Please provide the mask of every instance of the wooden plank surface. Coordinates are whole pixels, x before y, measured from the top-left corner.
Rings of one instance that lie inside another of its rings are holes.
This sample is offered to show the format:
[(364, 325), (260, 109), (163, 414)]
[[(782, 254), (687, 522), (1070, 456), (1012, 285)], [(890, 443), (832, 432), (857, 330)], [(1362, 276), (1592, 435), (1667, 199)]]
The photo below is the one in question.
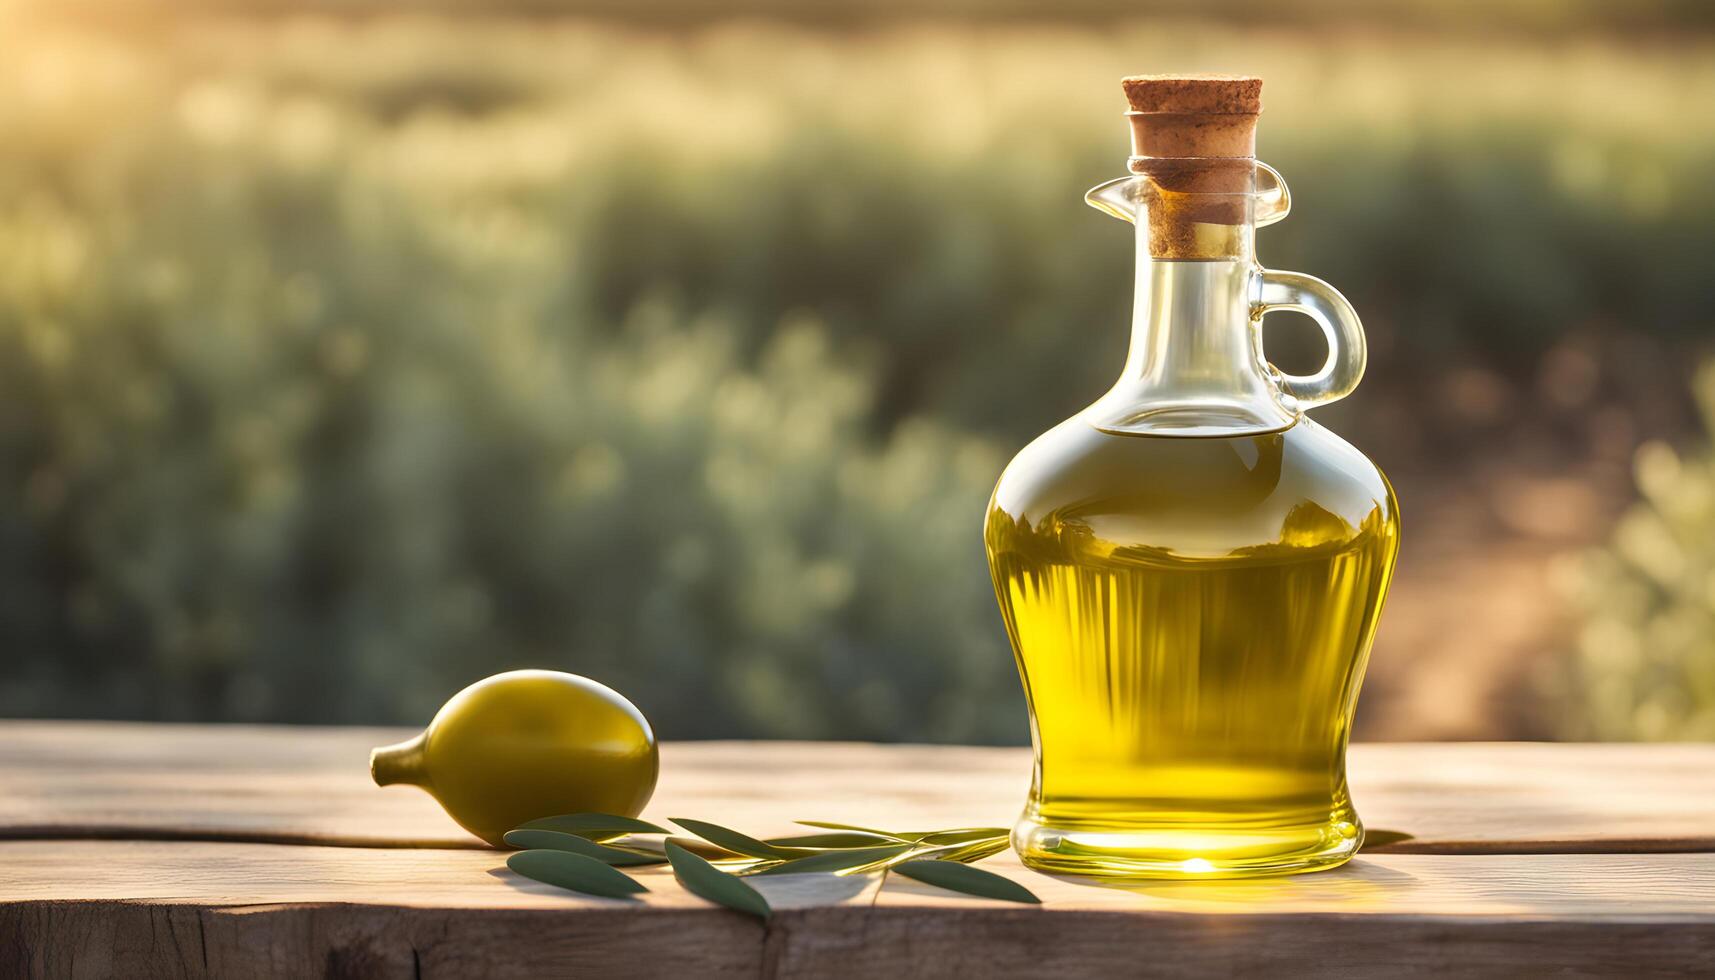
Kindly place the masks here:
[[(216, 907), (339, 903), (488, 910), (661, 910), (710, 907), (679, 888), (664, 865), (626, 870), (651, 890), (635, 901), (583, 896), (522, 878), (506, 868), (504, 851), (386, 849), (164, 841), (0, 841), (0, 903), (39, 901), (142, 901)], [(1049, 911), (1174, 911), (1214, 915), (1313, 914), (1471, 917), (1524, 916), (1593, 921), (1682, 917), (1715, 925), (1715, 854), (1665, 855), (1376, 855), (1360, 857), (1341, 869), (1307, 875), (1241, 880), (1108, 882), (1030, 872), (1007, 852), (978, 865), (1015, 879), (1037, 893)], [(784, 875), (749, 878), (777, 907), (794, 909), (837, 905), (1017, 909), (1010, 903), (963, 897), (894, 875), (880, 888), (879, 876)]]
[[(0, 723), (0, 976), (914, 976), (1168, 975), (1583, 974), (1708, 975), (1715, 970), (1715, 746), (1365, 745), (1353, 749), (1353, 790), (1370, 827), (1403, 836), (1330, 873), (1248, 881), (1101, 883), (1029, 873), (1008, 853), (984, 865), (1023, 882), (1045, 900), (1040, 909), (964, 898), (897, 877), (785, 876), (760, 883), (780, 911), (768, 925), (694, 899), (660, 868), (640, 872), (651, 893), (636, 903), (585, 898), (521, 879), (458, 830), (421, 791), (371, 786), (365, 770), (368, 749), (406, 734), (381, 730)], [(1029, 779), (1025, 750), (809, 743), (689, 743), (664, 746), (662, 782), (649, 816), (700, 816), (764, 835), (788, 830), (793, 817), (923, 828), (1011, 822)]]
[(901, 878), (800, 876), (758, 881), (781, 910), (769, 925), (697, 902), (657, 868), (639, 874), (652, 891), (637, 903), (581, 897), (521, 879), (505, 869), (499, 852), (138, 841), (9, 841), (0, 845), (0, 974), (56, 976), (472, 975), (899, 976), (1131, 975), (1144, 963), (1161, 975), (1442, 973), (1499, 971), (1527, 962), (1533, 975), (1563, 970), (1633, 976), (1715, 970), (1715, 855), (1374, 855), (1317, 875), (1235, 882), (1157, 882), (1115, 887), (1029, 873), (1007, 854), (982, 865), (1027, 884), (1045, 900), (1040, 909), (958, 897)]
[[(129, 725), (0, 721), (0, 838), (144, 837), (402, 847), (479, 847), (418, 790), (408, 787), (376, 788), (366, 775), (368, 749), (408, 735), (404, 730)], [(1362, 744), (1353, 747), (1350, 767), (1354, 798), (1377, 842), (1368, 850), (1407, 853), (1715, 851), (1715, 745), (1453, 744)], [(661, 782), (648, 816), (686, 815), (728, 823), (759, 834), (786, 832), (795, 818), (926, 828), (1012, 823), (1029, 784), (1029, 752), (1022, 749), (818, 743), (707, 743), (665, 744)]]

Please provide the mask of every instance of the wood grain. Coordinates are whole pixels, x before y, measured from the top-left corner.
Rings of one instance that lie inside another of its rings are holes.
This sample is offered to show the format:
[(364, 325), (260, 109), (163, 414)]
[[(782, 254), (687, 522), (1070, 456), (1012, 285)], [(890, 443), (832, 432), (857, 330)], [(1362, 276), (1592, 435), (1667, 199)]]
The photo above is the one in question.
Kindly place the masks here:
[(1530, 976), (1560, 971), (1637, 976), (1705, 973), (1715, 968), (1715, 855), (1375, 855), (1335, 871), (1286, 879), (1106, 887), (1028, 873), (1005, 855), (983, 865), (1024, 882), (1045, 900), (1039, 909), (964, 898), (900, 879), (794, 876), (760, 883), (780, 910), (768, 925), (694, 900), (659, 869), (641, 875), (652, 891), (640, 903), (584, 898), (518, 879), (493, 852), (129, 841), (13, 841), (0, 844), (0, 975), (39, 976), (698, 976), (949, 976), (1133, 975), (1143, 967), (1166, 976), (1500, 973), (1527, 965)]
[[(411, 787), (376, 788), (365, 772), (368, 748), (401, 739), (404, 730), (131, 725), (0, 721), (0, 838), (138, 838), (303, 843), (379, 847), (479, 847), (424, 794)], [(1352, 749), (1351, 780), (1359, 811), (1379, 842), (1371, 851), (1404, 853), (1679, 852), (1715, 850), (1715, 745), (1361, 744)], [(705, 743), (665, 744), (662, 781), (648, 816), (698, 816), (762, 834), (789, 832), (791, 819), (821, 819), (907, 828), (1011, 824), (1029, 782), (1029, 752), (1022, 749), (819, 743)]]
[[(413, 788), (376, 789), (364, 771), (368, 748), (399, 739), (400, 731), (0, 722), (0, 977), (806, 976), (979, 977), (1158, 975), (1709, 975), (1715, 972), (1715, 746), (1360, 745), (1352, 753), (1353, 792), (1370, 826), (1397, 836), (1338, 871), (1282, 879), (1106, 885), (1027, 872), (1009, 853), (984, 863), (1042, 896), (1039, 909), (965, 898), (896, 877), (785, 876), (758, 882), (779, 911), (768, 924), (698, 901), (658, 867), (640, 873), (650, 893), (631, 903), (582, 897), (518, 878)], [(662, 784), (648, 816), (700, 816), (763, 835), (788, 831), (793, 816), (920, 828), (1009, 824), (1029, 782), (1029, 753), (1017, 749), (788, 743), (695, 743), (664, 746)]]
[[(309, 846), (143, 841), (0, 841), (0, 903), (40, 901), (145, 901), (216, 907), (342, 903), (424, 908), (646, 911), (712, 907), (681, 889), (663, 865), (626, 870), (651, 890), (634, 901), (581, 896), (522, 878), (506, 868), (503, 851), (357, 849)], [(1680, 917), (1715, 925), (1715, 854), (1471, 856), (1381, 854), (1359, 858), (1341, 869), (1298, 876), (1231, 881), (1157, 881), (1123, 885), (1028, 871), (1008, 852), (978, 865), (1012, 878), (1034, 891), (1051, 911), (1170, 911), (1213, 915), (1314, 914), (1468, 917), (1525, 916), (1587, 921)], [(878, 889), (878, 876), (784, 875), (748, 878), (777, 907), (791, 909), (838, 905), (1016, 909), (1011, 903), (965, 897), (893, 875)]]

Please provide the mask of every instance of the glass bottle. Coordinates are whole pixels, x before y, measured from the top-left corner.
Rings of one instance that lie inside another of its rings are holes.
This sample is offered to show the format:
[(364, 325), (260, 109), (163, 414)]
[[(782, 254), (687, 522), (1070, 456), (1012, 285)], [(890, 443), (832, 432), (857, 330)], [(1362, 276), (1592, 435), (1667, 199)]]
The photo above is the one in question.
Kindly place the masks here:
[[(1389, 482), (1365, 456), (1303, 413), (1350, 394), (1364, 371), (1365, 345), (1358, 317), (1340, 293), (1312, 276), (1262, 269), (1253, 258), (1253, 229), (1285, 217), (1290, 198), (1278, 174), (1252, 157), (1260, 82), (1246, 78), (1128, 78), (1134, 147), (1129, 176), (1092, 189), (1088, 204), (1136, 224), (1137, 265), (1131, 349), (1118, 382), (1091, 406), (1033, 441), (1010, 462), (995, 488), (984, 529), (991, 573), (1029, 703), (1036, 760), (1031, 795), (1012, 840), (1024, 863), (1044, 871), (1130, 877), (1228, 877), (1299, 872), (1337, 866), (1358, 850), (1364, 831), (1346, 790), (1345, 752), (1357, 694), (1400, 542), (1397, 507)], [(1265, 360), (1260, 323), (1266, 312), (1285, 309), (1305, 312), (1321, 326), (1328, 343), (1327, 362), (1312, 376), (1286, 375)]]

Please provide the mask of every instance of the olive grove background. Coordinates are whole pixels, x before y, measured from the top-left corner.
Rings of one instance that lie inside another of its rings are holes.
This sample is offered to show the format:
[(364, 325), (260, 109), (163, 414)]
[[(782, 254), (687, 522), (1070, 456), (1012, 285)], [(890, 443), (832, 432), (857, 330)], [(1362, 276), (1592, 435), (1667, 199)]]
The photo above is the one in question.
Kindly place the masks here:
[[(1035, 4), (751, 3), (159, 2), (0, 0), (0, 715), (321, 722), (420, 722), (462, 684), (509, 666), (559, 666), (603, 680), (637, 701), (663, 735), (1022, 741), (1024, 709), (981, 557), (979, 516), (1000, 467), (1021, 444), (1098, 395), (1123, 359), (1132, 265), (1128, 230), (1079, 203), (1084, 188), (1122, 173), (1127, 142), (1117, 78), (1138, 71), (1242, 70), (1266, 77), (1260, 154), (1292, 183), (1294, 215), (1259, 236), (1264, 262), (1328, 278), (1365, 314), (1373, 361), (1357, 396), (1320, 414), (1395, 479), (1406, 519), (1404, 555), (1360, 710), (1360, 737), (1715, 738), (1715, 374), (1695, 375), (1715, 326), (1715, 19), (1699, 4), (1235, 4)], [(1284, 364), (1315, 358), (1314, 331), (1276, 327)]]

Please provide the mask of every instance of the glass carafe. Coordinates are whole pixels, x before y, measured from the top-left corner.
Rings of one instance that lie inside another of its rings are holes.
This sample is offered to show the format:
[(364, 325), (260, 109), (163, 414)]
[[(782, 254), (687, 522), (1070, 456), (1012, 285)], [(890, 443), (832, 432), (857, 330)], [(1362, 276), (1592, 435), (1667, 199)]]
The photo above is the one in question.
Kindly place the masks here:
[[(1090, 205), (1137, 225), (1137, 264), (1131, 349), (1117, 384), (1090, 407), (1036, 439), (1010, 462), (995, 489), (984, 530), (992, 577), (1029, 703), (1036, 760), (1032, 792), (1012, 840), (1024, 863), (1044, 871), (1137, 877), (1213, 877), (1300, 872), (1335, 866), (1357, 852), (1364, 831), (1346, 790), (1345, 753), (1358, 690), (1397, 552), (1399, 531), (1395, 497), (1383, 474), (1361, 453), (1303, 413), (1351, 393), (1363, 371), (1366, 355), (1360, 322), (1347, 301), (1320, 279), (1261, 268), (1253, 258), (1253, 229), (1285, 217), (1290, 199), (1278, 173), (1248, 157), (1131, 157), (1131, 176), (1099, 186), (1086, 195)], [(1329, 345), (1326, 363), (1313, 376), (1286, 375), (1264, 359), (1261, 323), (1266, 312), (1286, 309), (1305, 312), (1321, 326)]]

